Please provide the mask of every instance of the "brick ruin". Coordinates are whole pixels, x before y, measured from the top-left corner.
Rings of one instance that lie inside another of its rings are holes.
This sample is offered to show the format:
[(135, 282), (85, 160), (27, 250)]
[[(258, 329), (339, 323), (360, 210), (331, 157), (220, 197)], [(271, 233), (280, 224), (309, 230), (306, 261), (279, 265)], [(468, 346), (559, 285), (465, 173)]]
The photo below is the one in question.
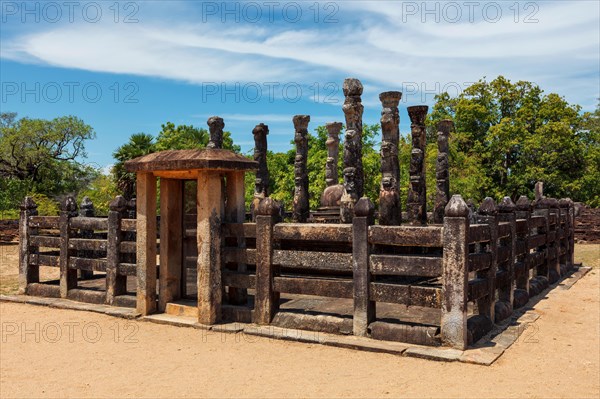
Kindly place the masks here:
[[(428, 218), (424, 172), (426, 106), (409, 107), (412, 143), (407, 210), (403, 216), (400, 206), (398, 147), (400, 91), (380, 94), (382, 108), (381, 182), (378, 209), (364, 194), (361, 139), (362, 125), (362, 84), (356, 78), (344, 81), (346, 127), (343, 154), (343, 184), (338, 181), (337, 159), (342, 123), (327, 123), (326, 185), (320, 208), (311, 212), (308, 206), (307, 146), (309, 115), (296, 115), (293, 119), (295, 145), (293, 222), (283, 222), (281, 205), (269, 197), (269, 173), (266, 160), (268, 127), (261, 123), (253, 129), (255, 144), (253, 160), (222, 148), (223, 118), (209, 117), (210, 141), (206, 150), (165, 151), (147, 155), (125, 163), (128, 170), (137, 174), (137, 197), (134, 205), (117, 196), (111, 203), (108, 218), (96, 217), (89, 199), (78, 206), (70, 196), (62, 202), (60, 216), (37, 216), (37, 204), (29, 197), (23, 201), (20, 222), (20, 293), (135, 308), (142, 316), (160, 313), (192, 315), (203, 326), (227, 322), (250, 323), (463, 349), (482, 338), (497, 324), (509, 319), (515, 310), (574, 270), (574, 206), (572, 200), (545, 198), (540, 187), (534, 201), (523, 196), (515, 203), (507, 196), (498, 203), (488, 197), (478, 206), (449, 193), (448, 140), (454, 126), (447, 120), (439, 122), (435, 204)], [(244, 174), (249, 171), (257, 172), (250, 221), (245, 221)], [(182, 207), (189, 181), (195, 181), (196, 210), (187, 211)], [(60, 269), (60, 280), (40, 281), (40, 266)], [(160, 217), (157, 213), (157, 183), (160, 178)]]

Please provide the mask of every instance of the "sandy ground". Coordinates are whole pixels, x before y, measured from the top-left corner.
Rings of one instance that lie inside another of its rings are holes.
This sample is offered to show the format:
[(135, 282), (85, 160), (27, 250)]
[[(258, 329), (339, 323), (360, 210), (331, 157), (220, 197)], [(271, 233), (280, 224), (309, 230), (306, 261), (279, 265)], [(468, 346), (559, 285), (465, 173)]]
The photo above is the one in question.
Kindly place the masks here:
[[(248, 336), (217, 333), (114, 318), (98, 314), (9, 303), (0, 303), (1, 340), (0, 345), (0, 397), (298, 397), (524, 397), (547, 398), (555, 397), (600, 398), (600, 269), (596, 268), (569, 290), (555, 289), (535, 306), (541, 316), (496, 363), (488, 367), (457, 363), (446, 363)], [(583, 249), (595, 262), (600, 257), (600, 245)], [(4, 263), (2, 275), (6, 283), (9, 269), (14, 273), (14, 262), (10, 268)]]

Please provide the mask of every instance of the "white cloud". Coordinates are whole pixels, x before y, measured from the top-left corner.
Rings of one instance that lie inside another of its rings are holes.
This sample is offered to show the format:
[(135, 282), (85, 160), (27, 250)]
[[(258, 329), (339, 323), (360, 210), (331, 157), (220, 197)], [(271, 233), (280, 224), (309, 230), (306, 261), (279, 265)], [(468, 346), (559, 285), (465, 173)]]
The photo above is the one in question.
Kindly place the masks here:
[[(500, 73), (512, 79), (534, 80), (548, 91), (561, 91), (569, 101), (584, 103), (597, 96), (599, 48), (598, 2), (540, 3), (536, 24), (514, 23), (511, 15), (493, 24), (480, 19), (474, 23), (422, 23), (416, 18), (403, 22), (401, 16), (402, 8), (390, 2), (349, 2), (342, 4), (338, 24), (327, 26), (291, 24), (288, 29), (252, 24), (190, 23), (183, 20), (176, 24), (157, 21), (129, 25), (100, 23), (96, 24), (55, 26), (45, 31), (2, 39), (1, 57), (22, 62), (37, 62), (61, 67), (113, 73), (160, 77), (198, 84), (205, 82), (302, 82), (309, 85), (313, 82), (339, 81), (350, 75), (360, 78), (365, 84), (364, 104), (368, 107), (379, 107), (377, 92), (387, 90), (400, 90), (403, 83), (412, 83), (430, 90), (455, 82), (461, 85), (485, 76), (492, 78)], [(362, 23), (355, 24), (352, 19), (343, 16), (361, 17)]]

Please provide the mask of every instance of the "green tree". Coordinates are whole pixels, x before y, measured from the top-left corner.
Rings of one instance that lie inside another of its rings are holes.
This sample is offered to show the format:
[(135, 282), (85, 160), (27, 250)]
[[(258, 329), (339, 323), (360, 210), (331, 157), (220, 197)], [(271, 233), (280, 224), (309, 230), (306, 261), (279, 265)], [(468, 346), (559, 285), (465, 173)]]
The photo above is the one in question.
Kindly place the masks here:
[(97, 175), (90, 183), (87, 187), (78, 193), (77, 200), (78, 204), (80, 204), (84, 197), (88, 197), (93, 202), (96, 216), (107, 216), (108, 214), (110, 202), (119, 194), (113, 176), (102, 174), (104, 173), (98, 173)]
[[(176, 125), (170, 121), (160, 126), (161, 130), (158, 135), (156, 141), (156, 151), (169, 150), (194, 149), (200, 149), (205, 148), (208, 143), (210, 137), (207, 129), (196, 127), (192, 125)], [(229, 131), (223, 131), (223, 148), (231, 150), (240, 153), (240, 146), (234, 144)]]
[(545, 182), (545, 193), (549, 196), (559, 197), (570, 196), (575, 199), (586, 200), (590, 197), (581, 191), (588, 162), (586, 146), (581, 139), (582, 119), (579, 106), (570, 104), (565, 99), (554, 93), (545, 95), (540, 87), (530, 82), (520, 81), (514, 83), (501, 76), (489, 82), (483, 79), (470, 86), (456, 98), (451, 98), (446, 92), (436, 96), (436, 103), (428, 119), (429, 142), (434, 140), (433, 132), (438, 121), (444, 118), (454, 119), (456, 130), (450, 138), (450, 174), (451, 190), (480, 201), (486, 194), (498, 198), (508, 195), (515, 199), (522, 194), (531, 196), (536, 181), (541, 180)]
[(19, 183), (27, 186), (28, 191), (35, 191), (48, 195), (56, 195), (60, 193), (76, 191), (88, 183), (90, 169), (80, 163), (86, 157), (85, 142), (95, 137), (94, 129), (75, 116), (59, 117), (51, 120), (23, 118), (16, 120), (16, 113), (2, 113), (0, 117), (0, 178), (7, 179), (15, 179), (25, 183)]
[[(171, 122), (167, 122), (161, 125), (161, 129), (155, 140), (152, 135), (144, 133), (137, 133), (132, 135), (127, 143), (117, 148), (113, 154), (116, 162), (113, 168), (114, 180), (117, 188), (126, 198), (130, 199), (135, 196), (135, 174), (125, 171), (125, 162), (132, 159), (158, 151), (171, 150), (198, 149), (205, 148), (209, 140), (209, 132), (205, 129), (196, 127), (192, 125), (176, 125)], [(224, 130), (223, 139), (223, 148), (231, 150), (240, 153), (240, 146), (234, 144), (230, 132)]]

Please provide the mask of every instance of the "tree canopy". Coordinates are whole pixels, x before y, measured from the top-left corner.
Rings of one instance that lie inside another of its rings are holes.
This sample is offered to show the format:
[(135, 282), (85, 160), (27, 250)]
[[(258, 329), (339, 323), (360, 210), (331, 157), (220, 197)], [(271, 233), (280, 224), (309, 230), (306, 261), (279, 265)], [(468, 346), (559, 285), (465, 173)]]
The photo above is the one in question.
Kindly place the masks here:
[[(483, 79), (473, 84), (455, 98), (444, 92), (437, 96), (427, 120), (427, 152), (426, 163), (428, 202), (430, 210), (435, 196), (435, 166), (437, 155), (437, 122), (450, 117), (455, 123), (455, 130), (450, 137), (450, 191), (479, 202), (487, 195), (499, 199), (508, 194), (514, 199), (523, 194), (532, 197), (535, 183), (543, 180), (546, 196), (569, 197), (596, 207), (600, 206), (600, 102), (593, 112), (582, 112), (581, 107), (554, 93), (547, 94), (535, 83), (524, 81), (513, 82), (500, 76), (490, 81)], [(110, 198), (119, 192), (131, 199), (135, 194), (135, 176), (124, 170), (125, 161), (153, 152), (171, 149), (196, 149), (205, 147), (209, 139), (208, 130), (191, 125), (178, 125), (167, 121), (157, 134), (136, 133), (112, 153), (116, 161), (110, 178), (84, 162), (86, 157), (85, 144), (96, 137), (93, 128), (75, 116), (64, 116), (49, 120), (17, 117), (16, 113), (1, 113), (0, 118), (0, 212), (10, 211), (16, 216), (19, 203), (26, 194), (34, 195), (44, 212), (56, 212), (56, 200), (65, 195), (88, 195), (97, 201), (96, 208), (103, 213)], [(290, 210), (294, 193), (294, 167), (295, 149), (292, 141), (290, 150), (283, 152), (267, 152), (267, 161), (270, 173), (269, 194)], [(321, 194), (325, 188), (325, 173), (327, 132), (324, 126), (317, 126), (309, 135), (309, 152), (307, 162), (311, 210), (318, 208)], [(363, 123), (363, 162), (365, 177), (365, 194), (377, 205), (381, 175), (379, 150), (380, 125)], [(408, 186), (408, 167), (411, 153), (410, 132), (402, 132), (399, 144), (401, 206), (405, 209)], [(251, 202), (254, 190), (254, 175), (246, 174), (246, 201)], [(224, 132), (224, 147), (239, 153), (240, 147), (234, 143), (229, 132)], [(341, 184), (343, 164), (343, 143), (341, 143), (338, 168)]]
[(520, 81), (513, 83), (501, 76), (489, 82), (483, 79), (469, 87), (457, 97), (452, 98), (446, 92), (435, 97), (436, 102), (428, 119), (429, 131), (433, 132), (438, 121), (445, 118), (454, 120), (456, 130), (450, 141), (451, 190), (480, 201), (485, 195), (500, 198), (505, 194), (515, 198), (522, 194), (531, 196), (536, 181), (543, 181), (546, 195), (559, 198), (566, 197), (585, 202), (594, 202), (594, 191), (597, 204), (599, 174), (598, 176), (598, 110), (593, 114), (581, 114), (580, 106), (570, 104), (562, 97), (555, 93), (545, 94), (538, 86), (530, 82)]
[(55, 197), (69, 193), (74, 193), (86, 187), (99, 173), (92, 167), (83, 163), (87, 155), (85, 149), (85, 142), (95, 137), (94, 129), (75, 116), (63, 116), (51, 120), (24, 118), (17, 119), (17, 113), (1, 113), (0, 118), (0, 210), (4, 211), (16, 208), (26, 193), (35, 193), (47, 197)]
[[(199, 149), (205, 148), (208, 143), (210, 137), (208, 131), (203, 128), (199, 128), (192, 125), (176, 125), (171, 122), (167, 122), (161, 125), (161, 129), (156, 138), (150, 134), (142, 133), (137, 133), (130, 136), (129, 141), (116, 149), (113, 153), (116, 162), (113, 168), (115, 183), (124, 196), (130, 200), (135, 194), (135, 174), (126, 171), (124, 165), (126, 161), (141, 156), (158, 151), (168, 150)], [(229, 131), (223, 131), (223, 148), (231, 150), (240, 153), (240, 146), (234, 144)]]

